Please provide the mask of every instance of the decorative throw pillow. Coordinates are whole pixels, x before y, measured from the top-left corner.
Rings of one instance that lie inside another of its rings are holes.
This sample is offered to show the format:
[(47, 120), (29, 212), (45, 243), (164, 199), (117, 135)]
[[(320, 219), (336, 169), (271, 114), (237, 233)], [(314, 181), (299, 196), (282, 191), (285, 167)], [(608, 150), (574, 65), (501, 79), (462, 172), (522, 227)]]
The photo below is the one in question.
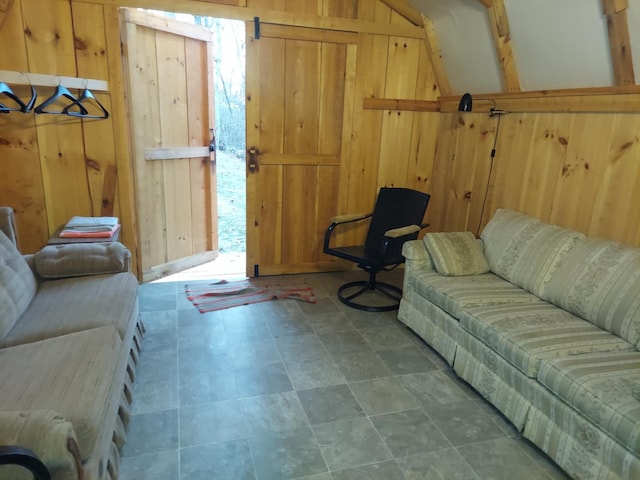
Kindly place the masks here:
[(440, 233), (428, 233), (424, 238), (425, 245), (430, 255), (435, 268), (439, 274), (447, 276), (454, 276), (477, 275), (489, 272), (489, 265), (485, 258), (480, 245), (474, 235), (470, 232), (444, 232)]

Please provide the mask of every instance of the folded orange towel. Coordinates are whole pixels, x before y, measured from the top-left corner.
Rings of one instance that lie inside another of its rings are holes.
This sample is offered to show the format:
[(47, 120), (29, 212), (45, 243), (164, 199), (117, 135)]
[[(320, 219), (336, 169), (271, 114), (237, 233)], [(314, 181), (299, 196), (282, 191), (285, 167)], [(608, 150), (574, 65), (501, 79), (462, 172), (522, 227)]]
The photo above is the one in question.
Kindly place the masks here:
[(69, 229), (64, 229), (60, 232), (59, 236), (63, 238), (111, 238), (119, 229), (121, 225), (117, 223), (111, 230), (105, 231), (98, 231), (94, 232), (88, 231), (81, 231)]

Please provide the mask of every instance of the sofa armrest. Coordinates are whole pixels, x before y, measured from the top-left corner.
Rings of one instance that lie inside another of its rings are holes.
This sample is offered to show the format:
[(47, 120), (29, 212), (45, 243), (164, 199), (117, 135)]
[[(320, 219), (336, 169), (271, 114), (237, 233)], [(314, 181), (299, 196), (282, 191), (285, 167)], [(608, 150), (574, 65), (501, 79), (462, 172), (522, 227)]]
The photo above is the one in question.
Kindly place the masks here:
[(51, 480), (51, 476), (47, 468), (41, 460), (30, 450), (17, 446), (8, 446), (0, 445), (0, 471), (3, 465), (13, 465), (29, 471), (33, 477), (34, 480)]
[(408, 270), (433, 270), (432, 262), (427, 250), (422, 240), (413, 240), (403, 243), (402, 254), (405, 258), (405, 268)]
[(7, 465), (22, 465), (32, 472), (36, 474), (36, 479), (60, 478), (79, 479), (83, 477), (80, 455), (74, 430), (72, 424), (50, 410), (34, 410), (32, 411), (0, 411), (0, 465), (4, 464), (3, 469), (14, 468), (24, 471), (22, 467), (11, 467)]
[(34, 255), (35, 273), (42, 279), (48, 279), (94, 275), (125, 272), (129, 271), (131, 254), (125, 246), (117, 242), (110, 242), (106, 243), (93, 243), (52, 245), (45, 247)]

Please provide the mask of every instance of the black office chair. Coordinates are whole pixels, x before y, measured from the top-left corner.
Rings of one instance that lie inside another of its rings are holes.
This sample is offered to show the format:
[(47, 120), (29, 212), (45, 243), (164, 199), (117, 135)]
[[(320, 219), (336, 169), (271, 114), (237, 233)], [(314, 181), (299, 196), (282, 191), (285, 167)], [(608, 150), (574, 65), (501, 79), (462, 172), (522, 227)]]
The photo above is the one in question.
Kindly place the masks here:
[[(369, 274), (369, 280), (350, 282), (343, 285), (338, 289), (338, 297), (341, 302), (353, 308), (373, 312), (392, 311), (398, 309), (402, 293), (401, 289), (393, 285), (375, 280), (379, 271), (390, 271), (405, 261), (401, 252), (404, 241), (416, 239), (420, 230), (429, 224), (422, 224), (430, 197), (428, 194), (405, 188), (381, 188), (373, 213), (364, 215), (344, 215), (332, 218), (324, 238), (324, 253), (356, 263)], [(336, 226), (363, 220), (371, 218), (365, 245), (337, 247), (329, 247), (332, 234)], [(360, 295), (374, 290), (386, 297), (383, 305), (368, 305), (354, 301)]]

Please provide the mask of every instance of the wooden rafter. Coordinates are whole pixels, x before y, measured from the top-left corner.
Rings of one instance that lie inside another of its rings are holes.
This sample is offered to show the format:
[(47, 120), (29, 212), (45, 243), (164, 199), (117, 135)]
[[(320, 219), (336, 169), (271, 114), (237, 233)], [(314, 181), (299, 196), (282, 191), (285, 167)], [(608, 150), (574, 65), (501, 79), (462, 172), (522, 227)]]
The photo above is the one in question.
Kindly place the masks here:
[(422, 15), (420, 11), (412, 5), (406, 0), (381, 0), (381, 2), (385, 4), (397, 13), (413, 24), (417, 26), (422, 26)]
[(519, 77), (511, 44), (510, 32), (507, 14), (504, 4), (504, 0), (478, 0), (487, 8), (492, 32), (499, 60), (501, 66), (505, 89), (509, 92), (517, 92), (521, 90)]
[(603, 0), (603, 10), (607, 20), (609, 42), (612, 60), (615, 85), (634, 85), (635, 81), (627, 13), (629, 4), (628, 0)]
[(429, 17), (422, 15), (422, 22), (424, 26), (425, 36), (425, 42), (438, 87), (442, 95), (450, 95), (452, 92), (449, 80), (442, 60), (442, 56), (437, 35), (434, 28), (433, 23)]

